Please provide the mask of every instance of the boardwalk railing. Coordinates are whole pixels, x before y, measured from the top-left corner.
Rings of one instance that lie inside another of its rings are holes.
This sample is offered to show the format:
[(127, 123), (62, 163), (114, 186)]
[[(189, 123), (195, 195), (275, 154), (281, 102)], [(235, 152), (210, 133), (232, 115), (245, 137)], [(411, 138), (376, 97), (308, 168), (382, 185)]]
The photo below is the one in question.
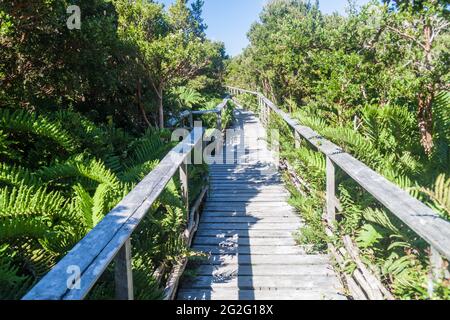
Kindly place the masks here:
[[(299, 124), (297, 120), (293, 119), (260, 93), (233, 87), (228, 87), (229, 93), (233, 95), (247, 93), (257, 96), (261, 120), (267, 127), (272, 113), (277, 115), (286, 122), (294, 134), (297, 143), (303, 138), (326, 156), (326, 215), (325, 219), (331, 230), (336, 218), (336, 211), (340, 204), (336, 196), (336, 167), (340, 168), (365, 190), (430, 245), (430, 259), (431, 273), (430, 282), (440, 279), (447, 273), (445, 260), (450, 261), (450, 223), (442, 218), (430, 208), (349, 154), (345, 152), (338, 146), (327, 140), (310, 128)], [(432, 282), (429, 289), (432, 291)]]
[[(188, 160), (194, 150), (202, 147), (204, 128), (195, 126), (191, 120), (192, 130), (188, 136), (173, 149), (167, 155), (153, 171), (147, 176), (90, 232), (30, 291), (24, 296), (23, 300), (79, 300), (85, 298), (100, 277), (113, 260), (115, 261), (115, 278), (116, 298), (123, 300), (133, 300), (133, 281), (131, 263), (131, 243), (130, 238), (153, 204), (158, 198), (168, 183), (179, 170), (183, 196), (188, 210), (188, 226), (183, 235), (185, 242), (189, 245), (198, 222), (195, 215), (206, 192), (206, 188), (204, 188), (189, 214)], [(179, 277), (185, 265), (184, 261), (176, 266), (166, 288), (166, 299), (174, 298), (173, 297)], [(216, 113), (218, 117), (217, 127), (221, 130), (221, 115), (229, 100), (227, 97), (216, 109), (189, 113), (190, 117), (194, 114)]]
[(188, 128), (193, 128), (194, 126), (194, 116), (201, 116), (207, 114), (216, 114), (217, 118), (217, 122), (216, 129), (220, 130), (224, 129), (222, 127), (222, 120), (223, 112), (226, 108), (227, 104), (230, 99), (229, 97), (226, 97), (216, 108), (209, 110), (187, 111), (183, 112), (180, 116), (180, 120), (181, 120), (183, 124), (187, 118), (188, 122)]

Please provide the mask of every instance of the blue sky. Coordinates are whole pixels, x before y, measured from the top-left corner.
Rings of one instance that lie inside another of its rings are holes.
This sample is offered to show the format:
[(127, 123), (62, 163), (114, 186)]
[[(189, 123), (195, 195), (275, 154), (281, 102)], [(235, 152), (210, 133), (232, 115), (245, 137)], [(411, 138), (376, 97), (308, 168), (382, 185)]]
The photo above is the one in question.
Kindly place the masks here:
[[(252, 23), (258, 20), (259, 15), (266, 0), (205, 0), (205, 4), (203, 10), (203, 16), (205, 21), (208, 26), (207, 34), (210, 39), (224, 42), (228, 53), (233, 56), (239, 54), (248, 44), (248, 40), (246, 35)], [(332, 13), (336, 11), (345, 15), (345, 8), (348, 2), (347, 0), (320, 0), (320, 6), (322, 11), (326, 13)], [(357, 0), (357, 4), (364, 4), (369, 2), (369, 0)], [(175, 0), (159, 0), (163, 3), (167, 5)]]

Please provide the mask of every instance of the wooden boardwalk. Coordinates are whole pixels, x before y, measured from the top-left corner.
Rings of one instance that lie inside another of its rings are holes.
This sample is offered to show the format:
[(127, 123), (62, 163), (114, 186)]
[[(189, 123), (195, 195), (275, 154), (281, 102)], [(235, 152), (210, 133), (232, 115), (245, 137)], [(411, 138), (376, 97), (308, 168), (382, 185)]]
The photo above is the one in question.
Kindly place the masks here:
[(280, 299), (299, 300), (344, 299), (340, 283), (331, 266), (328, 255), (308, 255), (301, 246), (296, 245), (293, 234), (297, 232), (302, 223), (296, 212), (287, 202), (289, 195), (282, 182), (272, 155), (265, 143), (264, 130), (260, 122), (252, 113), (241, 110), (235, 110), (237, 121), (235, 128), (243, 129), (245, 152), (239, 150), (236, 146), (243, 141), (231, 141), (225, 145), (222, 156), (230, 160), (225, 164), (214, 164), (210, 166), (210, 191), (201, 218), (199, 228), (193, 243), (194, 250), (208, 254), (208, 258), (196, 265), (194, 275), (183, 280), (178, 293), (178, 300), (275, 300)]

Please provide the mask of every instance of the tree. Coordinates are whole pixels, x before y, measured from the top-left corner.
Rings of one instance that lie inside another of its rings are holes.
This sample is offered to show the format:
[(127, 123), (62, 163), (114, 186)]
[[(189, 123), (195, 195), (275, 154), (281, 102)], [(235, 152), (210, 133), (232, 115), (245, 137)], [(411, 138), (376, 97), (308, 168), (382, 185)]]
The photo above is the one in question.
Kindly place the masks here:
[[(168, 29), (159, 37), (153, 41), (143, 44), (145, 61), (149, 68), (149, 80), (157, 97), (159, 118), (159, 127), (163, 128), (165, 124), (164, 117), (164, 94), (169, 87), (186, 81), (196, 76), (201, 70), (209, 65), (216, 49), (212, 43), (198, 36), (202, 33), (202, 25), (198, 23), (192, 23), (196, 21), (191, 10), (186, 5), (187, 0), (177, 0), (169, 9), (167, 18), (168, 24)], [(199, 5), (200, 1), (194, 4)]]
[(437, 93), (448, 87), (449, 59), (449, 39), (448, 27), (450, 26), (448, 5), (448, 1), (437, 0), (413, 1), (398, 0), (396, 1), (386, 1), (387, 7), (391, 9), (386, 15), (385, 21), (387, 30), (400, 36), (411, 46), (410, 55), (408, 63), (412, 66), (418, 80), (417, 84), (418, 122), (421, 138), (421, 143), (426, 153), (431, 154), (433, 147), (433, 101)]

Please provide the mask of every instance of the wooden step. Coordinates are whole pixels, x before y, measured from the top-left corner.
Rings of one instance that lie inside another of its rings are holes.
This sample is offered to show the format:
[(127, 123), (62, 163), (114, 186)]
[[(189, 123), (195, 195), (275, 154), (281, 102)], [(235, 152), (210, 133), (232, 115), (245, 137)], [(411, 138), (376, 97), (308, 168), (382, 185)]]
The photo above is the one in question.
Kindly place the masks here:
[(298, 229), (294, 230), (257, 230), (251, 229), (253, 230), (242, 229), (238, 230), (234, 229), (226, 229), (228, 230), (220, 229), (199, 229), (196, 234), (197, 237), (202, 236), (214, 236), (218, 237), (233, 236), (243, 237), (260, 238), (274, 237), (281, 238), (289, 238), (293, 237), (293, 233), (297, 233)]
[[(257, 255), (232, 254), (228, 255), (210, 255), (196, 263), (202, 265), (237, 265), (235, 264), (244, 265), (262, 265), (266, 266), (269, 265), (280, 266), (280, 261), (271, 255)], [(287, 267), (299, 265), (321, 265), (329, 263), (329, 257), (326, 255), (284, 255), (282, 261), (283, 267)]]
[(198, 230), (205, 230), (209, 229), (216, 230), (221, 229), (228, 230), (232, 229), (239, 230), (275, 230), (296, 231), (302, 226), (300, 222), (296, 223), (254, 223), (256, 224), (248, 223), (214, 223), (204, 222), (199, 226)]
[(289, 198), (289, 196), (283, 195), (278, 196), (276, 195), (265, 194), (261, 195), (234, 195), (230, 196), (222, 195), (214, 195), (207, 198), (207, 202), (245, 202), (243, 203), (250, 202), (286, 202)]
[(275, 276), (273, 277), (284, 276), (309, 275), (335, 276), (335, 272), (326, 264), (320, 265), (291, 265), (287, 266), (281, 265), (208, 265), (202, 265), (196, 268), (192, 269), (196, 276), (213, 276), (217, 278), (226, 278), (236, 276)]
[(259, 211), (255, 210), (247, 212), (225, 211), (226, 210), (220, 211), (205, 211), (201, 213), (201, 218), (206, 220), (207, 218), (222, 217), (242, 217), (265, 218), (276, 218), (280, 219), (287, 218), (295, 218), (299, 219), (298, 213), (291, 209), (286, 210), (274, 211)]
[(340, 283), (334, 275), (303, 275), (276, 276), (232, 276), (228, 277), (200, 276), (187, 279), (182, 282), (181, 289), (212, 289), (216, 291), (225, 289), (256, 290), (277, 290), (285, 288), (290, 288), (298, 290), (307, 289), (319, 289), (330, 292), (338, 290)]
[(217, 246), (221, 247), (240, 246), (295, 246), (296, 242), (291, 238), (255, 238), (241, 237), (243, 238), (235, 237), (227, 237), (223, 238), (217, 237), (196, 237), (194, 241), (194, 246)]
[(298, 255), (306, 254), (306, 250), (300, 247), (294, 246), (260, 246), (256, 245), (252, 246), (244, 246), (224, 247), (201, 245), (194, 245), (192, 249), (197, 252), (202, 252), (208, 254), (237, 254), (266, 255), (281, 255), (273, 258), (279, 260), (283, 258), (280, 256), (287, 255), (300, 254)]
[(321, 290), (303, 290), (289, 289), (267, 290), (219, 290), (199, 289), (179, 290), (178, 297), (181, 300), (229, 300), (269, 300), (267, 301), (279, 300), (346, 300), (345, 296), (336, 290), (325, 291)]
[(266, 217), (244, 216), (240, 216), (218, 217), (213, 217), (206, 215), (202, 215), (201, 222), (210, 223), (245, 223), (249, 224), (262, 223), (299, 223), (299, 218), (294, 216), (282, 217), (283, 216), (273, 217)]

